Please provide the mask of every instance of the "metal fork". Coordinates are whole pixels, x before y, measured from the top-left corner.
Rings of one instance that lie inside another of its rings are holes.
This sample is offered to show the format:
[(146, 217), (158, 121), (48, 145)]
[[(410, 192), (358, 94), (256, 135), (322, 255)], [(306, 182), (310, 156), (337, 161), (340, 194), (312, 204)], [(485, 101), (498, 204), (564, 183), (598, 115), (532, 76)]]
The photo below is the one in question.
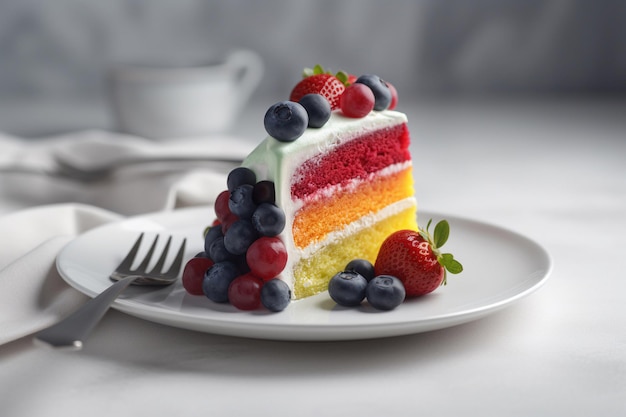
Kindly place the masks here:
[(169, 250), (172, 238), (169, 237), (163, 250), (154, 267), (148, 273), (148, 267), (156, 247), (159, 236), (156, 236), (149, 250), (138, 267), (131, 269), (145, 233), (141, 233), (128, 254), (110, 276), (110, 279), (117, 282), (89, 301), (65, 319), (41, 331), (35, 335), (35, 341), (59, 348), (69, 348), (75, 350), (81, 350), (84, 341), (99, 322), (115, 299), (131, 284), (149, 286), (160, 286), (169, 285), (175, 282), (181, 268), (185, 249), (186, 239), (182, 243), (173, 262), (167, 271), (162, 272)]

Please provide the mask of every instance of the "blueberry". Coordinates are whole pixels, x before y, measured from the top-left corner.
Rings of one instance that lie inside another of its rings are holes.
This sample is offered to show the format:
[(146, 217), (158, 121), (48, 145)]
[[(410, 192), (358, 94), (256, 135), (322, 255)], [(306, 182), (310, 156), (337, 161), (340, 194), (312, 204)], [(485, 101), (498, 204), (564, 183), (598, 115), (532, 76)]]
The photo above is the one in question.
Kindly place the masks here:
[(250, 218), (257, 206), (253, 200), (253, 186), (249, 184), (242, 184), (235, 188), (231, 193), (228, 203), (229, 208), (232, 213), (241, 218)]
[(396, 277), (388, 275), (378, 275), (368, 283), (366, 290), (366, 296), (370, 305), (379, 310), (391, 310), (395, 308), (404, 301), (406, 294), (405, 289), (401, 281)]
[(226, 249), (224, 242), (224, 237), (220, 236), (212, 241), (208, 249), (208, 252), (210, 259), (217, 263), (220, 262), (231, 260), (233, 259), (233, 255)]
[(285, 226), (286, 221), (284, 211), (275, 205), (267, 203), (260, 204), (253, 214), (251, 220), (256, 230), (263, 236), (276, 236), (282, 232)]
[(256, 174), (251, 169), (244, 167), (239, 167), (234, 169), (228, 174), (227, 181), (227, 186), (228, 190), (232, 192), (236, 188), (241, 185), (245, 184), (254, 185), (256, 182)]
[(306, 109), (308, 116), (308, 127), (317, 128), (324, 126), (331, 116), (331, 105), (325, 97), (319, 94), (310, 93), (303, 96), (298, 102)]
[(206, 297), (217, 303), (224, 303), (228, 302), (228, 288), (230, 284), (236, 277), (240, 275), (240, 271), (234, 263), (230, 262), (219, 262), (210, 267), (205, 274), (202, 285), (203, 291)]
[(356, 272), (352, 271), (344, 271), (338, 273), (330, 279), (328, 288), (329, 294), (334, 301), (340, 305), (350, 307), (359, 305), (364, 299), (366, 294), (367, 280), (362, 276)]
[(355, 259), (350, 261), (345, 268), (346, 271), (353, 271), (358, 273), (364, 277), (369, 282), (374, 278), (375, 274), (374, 267), (370, 261), (363, 259)]
[(265, 181), (260, 181), (254, 185), (253, 190), (253, 201), (258, 205), (263, 203), (267, 203), (274, 204), (276, 200), (275, 195), (275, 187), (274, 182), (263, 180)]
[(367, 85), (371, 89), (374, 94), (375, 99), (374, 110), (381, 111), (387, 109), (391, 103), (392, 96), (391, 91), (388, 86), (386, 82), (376, 75), (371, 75), (369, 74), (360, 76), (356, 81), (356, 83), (361, 83)]
[(291, 291), (288, 285), (283, 281), (277, 278), (266, 281), (261, 290), (261, 302), (264, 307), (273, 312), (278, 312), (284, 310), (289, 304), (291, 300)]
[(227, 251), (233, 255), (241, 255), (245, 254), (248, 248), (258, 237), (258, 233), (253, 225), (249, 220), (240, 219), (235, 221), (226, 232), (224, 236), (224, 245)]
[(290, 101), (282, 101), (271, 106), (266, 112), (264, 120), (264, 125), (266, 130), (269, 135), (282, 142), (292, 142), (302, 135), (306, 129), (308, 124), (308, 115), (305, 108), (301, 104)]
[(210, 252), (210, 247), (212, 242), (219, 237), (223, 237), (223, 235), (222, 230), (220, 226), (212, 226), (214, 227), (210, 227), (205, 235), (204, 250), (208, 255)]

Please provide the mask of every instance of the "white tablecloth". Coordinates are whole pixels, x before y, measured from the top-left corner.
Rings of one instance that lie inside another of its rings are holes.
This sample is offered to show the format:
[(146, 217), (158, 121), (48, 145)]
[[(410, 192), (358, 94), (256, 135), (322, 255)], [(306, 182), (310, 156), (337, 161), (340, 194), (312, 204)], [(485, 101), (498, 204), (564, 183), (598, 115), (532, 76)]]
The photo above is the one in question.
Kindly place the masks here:
[(9, 417), (54, 416), (230, 415), (297, 416), (609, 416), (626, 415), (626, 282), (623, 265), (626, 248), (626, 109), (624, 102), (531, 101), (522, 103), (433, 102), (401, 108), (410, 116), (417, 194), (421, 209), (464, 216), (510, 228), (539, 242), (550, 252), (556, 267), (543, 288), (506, 309), (481, 320), (442, 330), (402, 337), (350, 342), (298, 343), (244, 339), (193, 332), (144, 321), (111, 310), (81, 352), (56, 351), (34, 346), (28, 335), (0, 346), (0, 415)]

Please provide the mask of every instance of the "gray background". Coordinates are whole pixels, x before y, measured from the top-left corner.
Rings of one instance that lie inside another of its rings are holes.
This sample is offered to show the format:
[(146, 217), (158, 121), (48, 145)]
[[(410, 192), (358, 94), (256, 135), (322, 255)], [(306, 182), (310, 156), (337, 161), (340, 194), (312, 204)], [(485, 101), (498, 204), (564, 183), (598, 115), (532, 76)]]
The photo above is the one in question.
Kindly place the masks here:
[[(147, 63), (165, 65), (198, 64), (218, 58), (231, 48), (250, 48), (260, 53), (266, 65), (264, 80), (254, 97), (269, 100), (284, 97), (293, 85), (303, 67), (320, 63), (332, 69), (345, 69), (355, 73), (374, 72), (393, 82), (405, 99), (460, 96), (597, 95), (626, 95), (626, 2), (617, 0), (498, 0), (384, 0), (320, 0), (176, 0), (0, 0), (0, 130), (26, 134), (45, 133), (45, 121), (51, 130), (61, 130), (60, 113), (45, 113), (50, 103), (80, 108), (87, 124), (87, 106), (100, 109), (105, 98), (104, 81), (107, 69), (117, 63)], [(42, 121), (38, 132), (17, 121), (21, 117)], [(93, 116), (93, 124), (106, 124), (106, 119)]]

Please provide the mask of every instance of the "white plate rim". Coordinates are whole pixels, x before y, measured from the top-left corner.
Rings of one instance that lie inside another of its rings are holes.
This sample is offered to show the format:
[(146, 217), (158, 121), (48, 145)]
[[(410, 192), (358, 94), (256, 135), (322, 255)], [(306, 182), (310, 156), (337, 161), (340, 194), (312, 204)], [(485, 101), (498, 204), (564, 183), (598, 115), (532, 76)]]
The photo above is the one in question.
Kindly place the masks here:
[[(208, 303), (209, 309), (185, 311), (175, 311), (161, 303), (148, 303), (133, 296), (133, 289), (126, 290), (132, 295), (118, 298), (111, 307), (130, 315), (165, 325), (203, 332), (233, 336), (286, 341), (324, 341), (368, 339), (413, 334), (450, 327), (479, 319), (507, 307), (539, 289), (551, 274), (553, 263), (551, 256), (540, 244), (526, 236), (503, 227), (464, 217), (422, 210), (419, 214), (420, 219), (445, 218), (450, 222), (452, 230), (450, 240), (454, 239), (455, 229), (476, 228), (483, 232), (503, 237), (499, 242), (501, 249), (522, 250), (528, 255), (532, 252), (536, 266), (534, 274), (525, 276), (515, 285), (520, 288), (505, 288), (506, 295), (498, 296), (493, 300), (427, 317), (415, 317), (409, 314), (413, 304), (421, 301), (409, 301), (391, 312), (376, 312), (366, 304), (358, 309), (346, 309), (335, 307), (326, 292), (292, 304), (282, 313), (240, 312), (230, 306), (216, 305), (200, 295), (201, 303)], [(57, 268), (61, 276), (69, 285), (91, 297), (103, 290), (109, 283), (108, 274), (116, 266), (116, 259), (111, 259), (109, 272), (104, 273), (104, 267), (100, 268), (102, 279), (95, 284), (72, 268), (84, 260), (75, 258), (75, 254), (99, 238), (120, 234), (130, 235), (146, 228), (162, 229), (154, 232), (169, 232), (187, 237), (189, 257), (194, 254), (194, 237), (199, 240), (203, 225), (191, 223), (182, 230), (177, 227), (189, 218), (197, 222), (201, 213), (207, 213), (205, 225), (209, 223), (211, 207), (202, 206), (135, 216), (97, 227), (79, 236), (64, 247), (57, 258)], [(455, 284), (456, 276), (449, 276), (449, 285), (436, 291), (438, 297), (444, 299), (446, 291)], [(178, 299), (183, 298), (180, 309), (186, 310), (185, 300), (199, 301), (188, 295), (180, 295), (183, 286), (178, 283)], [(312, 313), (316, 318), (311, 321), (293, 317)], [(120, 249), (116, 255), (122, 256), (126, 249)], [(319, 310), (335, 310), (321, 315)], [(502, 246), (502, 242), (510, 244), (508, 248)], [(111, 258), (114, 253), (106, 253)], [(290, 316), (288, 311), (296, 311)], [(84, 264), (80, 267), (90, 268)]]

